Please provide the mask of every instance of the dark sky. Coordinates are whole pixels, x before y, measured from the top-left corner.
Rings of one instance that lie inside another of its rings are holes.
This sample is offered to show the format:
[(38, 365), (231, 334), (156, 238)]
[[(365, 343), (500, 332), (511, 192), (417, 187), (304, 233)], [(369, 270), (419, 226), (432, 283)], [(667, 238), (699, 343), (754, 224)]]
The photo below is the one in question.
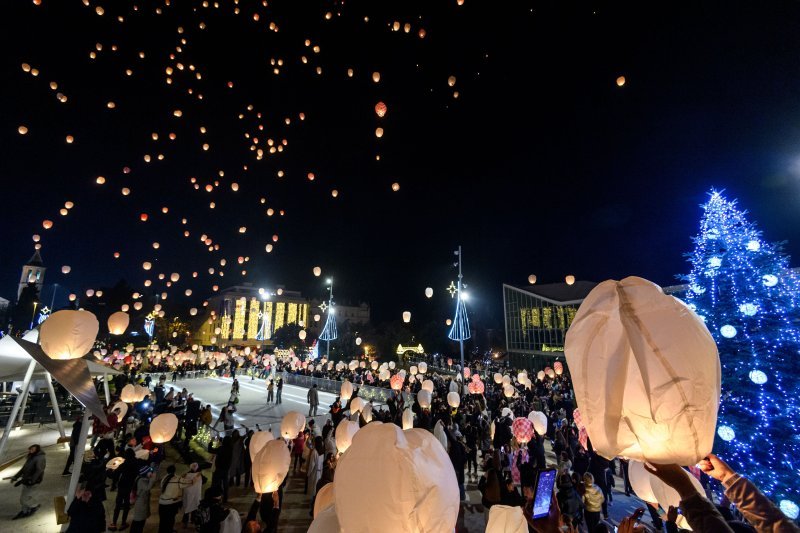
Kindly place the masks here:
[[(502, 324), (500, 283), (523, 284), (531, 272), (542, 282), (560, 281), (567, 274), (594, 281), (636, 274), (666, 285), (688, 269), (682, 256), (690, 247), (707, 191), (714, 186), (739, 199), (771, 240), (788, 240), (789, 253), (800, 251), (800, 3), (691, 2), (621, 3), (482, 1), (324, 1), (272, 0), (268, 8), (249, 0), (206, 8), (198, 1), (157, 2), (44, 0), (40, 6), (21, 0), (3, 5), (0, 101), (0, 197), (3, 201), (0, 294), (13, 299), (21, 265), (33, 252), (32, 234), (41, 234), (48, 284), (56, 282), (77, 293), (125, 279), (136, 287), (159, 272), (182, 274), (167, 302), (175, 311), (201, 302), (214, 283), (223, 287), (244, 281), (267, 287), (281, 284), (312, 296), (322, 295), (323, 281), (311, 275), (314, 265), (336, 278), (339, 300), (370, 301), (376, 320), (399, 319), (405, 309), (422, 318), (444, 319), (452, 303), (442, 290), (454, 277), (452, 249), (462, 244), (474, 310), (487, 323)], [(286, 150), (257, 161), (244, 134), (261, 125), (259, 141), (287, 139)], [(198, 238), (207, 233), (222, 249), (210, 254)], [(226, 258), (225, 278), (207, 273)], [(385, 101), (389, 112), (379, 120), (373, 106)], [(66, 200), (76, 204), (67, 217), (57, 213)], [(24, 61), (41, 72), (37, 78), (21, 69)], [(264, 250), (274, 233), (280, 237), (270, 255)], [(244, 277), (235, 258), (249, 255)], [(284, 60), (277, 76), (269, 59)], [(216, 179), (220, 184), (211, 194), (202, 189)], [(423, 296), (428, 285), (436, 290), (432, 302)], [(55, 221), (53, 229), (43, 230), (43, 219)], [(153, 261), (153, 271), (143, 271), (142, 261)], [(265, 216), (268, 206), (286, 215)], [(165, 82), (170, 65), (173, 84)]]

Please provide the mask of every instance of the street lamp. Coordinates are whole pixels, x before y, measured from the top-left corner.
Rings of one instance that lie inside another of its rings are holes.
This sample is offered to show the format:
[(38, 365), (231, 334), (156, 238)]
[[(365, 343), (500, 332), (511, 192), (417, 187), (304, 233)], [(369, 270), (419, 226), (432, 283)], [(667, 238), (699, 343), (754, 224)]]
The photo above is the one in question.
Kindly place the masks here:
[(330, 341), (334, 340), (338, 337), (335, 314), (333, 295), (333, 279), (328, 277), (327, 281), (329, 290), (329, 298), (327, 306), (324, 302), (320, 306), (323, 312), (327, 309), (328, 312), (326, 321), (323, 329), (319, 337), (320, 340), (324, 340), (327, 342), (326, 355), (330, 360)]

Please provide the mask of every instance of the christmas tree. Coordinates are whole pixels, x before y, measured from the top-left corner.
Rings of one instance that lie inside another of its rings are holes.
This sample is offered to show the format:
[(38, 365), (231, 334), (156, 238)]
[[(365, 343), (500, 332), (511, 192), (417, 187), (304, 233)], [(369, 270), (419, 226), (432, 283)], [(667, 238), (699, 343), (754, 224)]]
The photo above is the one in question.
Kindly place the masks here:
[(779, 504), (783, 512), (792, 518), (797, 518), (800, 499), (800, 440), (798, 436), (800, 381), (800, 278), (789, 267), (789, 259), (780, 245), (765, 242), (754, 223), (747, 220), (745, 212), (737, 208), (736, 201), (727, 200), (721, 193), (712, 190), (701, 221), (699, 235), (694, 238), (695, 250), (687, 256), (692, 264), (686, 301), (702, 317), (717, 342), (722, 368), (722, 394), (714, 451)]

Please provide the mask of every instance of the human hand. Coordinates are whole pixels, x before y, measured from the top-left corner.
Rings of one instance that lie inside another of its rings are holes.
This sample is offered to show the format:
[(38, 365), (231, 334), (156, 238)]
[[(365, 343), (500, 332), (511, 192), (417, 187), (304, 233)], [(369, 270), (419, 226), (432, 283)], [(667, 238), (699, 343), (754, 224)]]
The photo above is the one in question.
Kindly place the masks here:
[(723, 482), (735, 473), (728, 464), (723, 461), (713, 454), (709, 454), (706, 458), (700, 461), (697, 466), (705, 473), (718, 481)]
[(644, 467), (648, 472), (662, 480), (666, 484), (676, 490), (682, 500), (687, 498), (696, 493), (696, 489), (690, 480), (688, 472), (676, 464), (666, 464), (662, 465), (656, 464), (644, 463)]
[(678, 511), (677, 510), (674, 506), (669, 506), (666, 516), (666, 520), (667, 522), (676, 523), (678, 515)]
[(646, 531), (644, 527), (638, 523), (638, 520), (631, 516), (623, 519), (620, 523), (618, 527), (618, 533), (638, 533)]

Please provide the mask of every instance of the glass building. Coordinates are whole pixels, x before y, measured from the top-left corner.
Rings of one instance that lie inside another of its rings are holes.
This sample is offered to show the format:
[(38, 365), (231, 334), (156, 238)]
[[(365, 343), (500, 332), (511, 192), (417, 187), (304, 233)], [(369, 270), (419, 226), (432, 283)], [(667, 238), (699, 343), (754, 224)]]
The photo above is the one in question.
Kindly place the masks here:
[(565, 283), (532, 285), (522, 288), (503, 284), (503, 296), (505, 323), (506, 345), (510, 366), (518, 368), (527, 368), (536, 370), (552, 364), (558, 357), (563, 360), (565, 335), (576, 314), (581, 302), (597, 284), (593, 282), (577, 281), (571, 285)]

